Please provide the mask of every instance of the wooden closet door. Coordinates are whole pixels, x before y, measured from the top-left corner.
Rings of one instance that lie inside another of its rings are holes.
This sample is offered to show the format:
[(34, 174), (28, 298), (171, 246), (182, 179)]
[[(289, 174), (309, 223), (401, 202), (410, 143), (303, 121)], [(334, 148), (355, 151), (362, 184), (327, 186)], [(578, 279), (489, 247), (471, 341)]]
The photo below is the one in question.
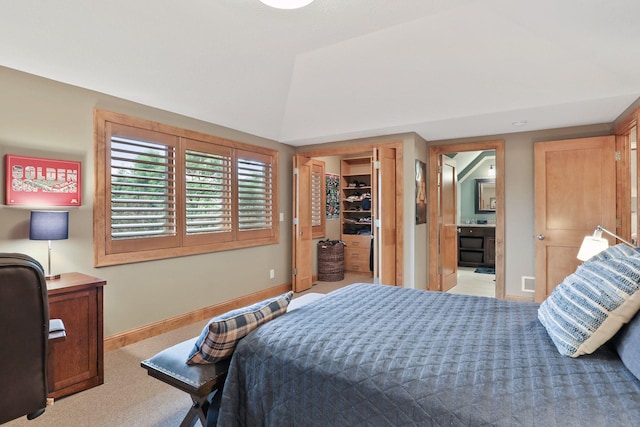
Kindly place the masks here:
[(381, 284), (396, 285), (396, 267), (397, 263), (396, 252), (396, 211), (397, 207), (396, 200), (396, 154), (395, 149), (389, 148), (378, 148), (377, 155), (380, 167), (379, 171), (380, 175), (379, 187), (380, 205), (379, 213), (381, 221), (379, 232), (381, 249), (380, 254), (381, 271), (380, 280)]
[(311, 167), (312, 163), (311, 159), (303, 156), (294, 156), (293, 199), (293, 213), (292, 248), (293, 256), (292, 265), (293, 269), (292, 278), (292, 288), (294, 292), (300, 292), (312, 288), (312, 273), (313, 269), (312, 260), (313, 249), (312, 242), (313, 231), (312, 226), (311, 201)]
[[(536, 280), (535, 301), (542, 302), (564, 278), (575, 271), (580, 262), (576, 257), (584, 236), (592, 234), (597, 225), (616, 233), (616, 191), (615, 140), (613, 136), (598, 137), (544, 142), (534, 144), (535, 178), (535, 210)], [(616, 243), (610, 239), (610, 244)]]

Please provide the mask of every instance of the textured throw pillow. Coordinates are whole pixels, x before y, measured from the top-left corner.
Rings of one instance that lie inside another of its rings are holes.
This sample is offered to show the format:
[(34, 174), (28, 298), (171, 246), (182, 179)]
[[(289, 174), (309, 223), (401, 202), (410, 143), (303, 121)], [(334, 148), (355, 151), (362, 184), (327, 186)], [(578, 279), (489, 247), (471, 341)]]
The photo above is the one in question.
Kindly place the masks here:
[(573, 357), (591, 353), (615, 335), (618, 330), (633, 317), (640, 308), (640, 256), (622, 256), (614, 258), (595, 260), (590, 260), (582, 265), (562, 282), (540, 306), (538, 310), (538, 317), (560, 353)]
[(599, 261), (616, 258), (623, 258), (627, 256), (640, 256), (640, 252), (638, 252), (638, 248), (634, 248), (622, 243), (609, 247), (603, 251), (597, 254), (585, 262)]
[(192, 350), (187, 360), (187, 364), (198, 364), (215, 363), (231, 356), (239, 340), (261, 325), (285, 313), (293, 295), (293, 291), (246, 307), (231, 311), (211, 319), (203, 329)]
[(617, 352), (626, 367), (640, 380), (640, 313), (638, 313), (628, 324), (624, 326), (616, 336), (613, 341)]

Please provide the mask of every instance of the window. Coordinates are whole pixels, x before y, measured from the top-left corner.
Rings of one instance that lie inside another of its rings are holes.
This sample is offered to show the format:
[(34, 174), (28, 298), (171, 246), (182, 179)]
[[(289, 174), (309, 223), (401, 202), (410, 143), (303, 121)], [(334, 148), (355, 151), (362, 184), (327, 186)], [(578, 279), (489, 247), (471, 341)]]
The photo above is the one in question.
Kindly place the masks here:
[(274, 218), (277, 201), (277, 151), (236, 142), (102, 110), (96, 110), (96, 200), (94, 214), (95, 266), (111, 265), (276, 243), (279, 235), (278, 222)]

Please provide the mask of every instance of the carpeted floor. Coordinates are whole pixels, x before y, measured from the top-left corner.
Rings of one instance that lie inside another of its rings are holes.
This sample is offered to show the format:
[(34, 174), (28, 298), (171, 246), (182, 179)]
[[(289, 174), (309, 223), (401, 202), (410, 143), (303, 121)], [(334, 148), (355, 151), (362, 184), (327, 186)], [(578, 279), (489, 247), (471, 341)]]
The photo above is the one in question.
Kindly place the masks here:
[[(202, 321), (110, 352), (105, 353), (105, 384), (58, 400), (42, 415), (34, 420), (30, 421), (23, 417), (7, 423), (2, 427), (178, 427), (192, 402), (188, 395), (147, 375), (146, 370), (140, 367), (140, 361), (145, 359), (170, 346), (199, 335), (206, 321)], [(316, 282), (310, 290), (296, 294), (294, 298), (310, 293), (327, 293), (353, 282), (371, 282), (371, 275), (359, 275), (350, 273), (345, 275), (345, 280), (338, 282)], [(11, 391), (4, 389), (3, 393)]]
[(53, 405), (48, 407), (44, 414), (34, 420), (30, 421), (23, 417), (3, 425), (3, 427), (87, 427), (174, 427), (179, 425), (192, 403), (188, 395), (147, 375), (146, 370), (140, 367), (140, 361), (152, 356), (167, 347), (198, 335), (206, 322), (202, 321), (128, 346), (120, 349), (105, 353), (105, 384), (58, 400)]
[[(34, 420), (28, 421), (25, 416), (2, 425), (2, 427), (178, 427), (192, 403), (188, 395), (147, 375), (147, 371), (140, 367), (140, 361), (150, 357), (162, 350), (185, 340), (199, 335), (207, 321), (203, 321), (109, 352), (105, 353), (105, 384), (58, 400), (46, 409), (45, 413)], [(358, 275), (346, 274), (343, 282), (318, 282), (308, 291), (296, 294), (294, 298), (309, 293), (326, 293), (350, 283), (370, 281), (370, 275)], [(3, 393), (11, 391), (4, 389)]]

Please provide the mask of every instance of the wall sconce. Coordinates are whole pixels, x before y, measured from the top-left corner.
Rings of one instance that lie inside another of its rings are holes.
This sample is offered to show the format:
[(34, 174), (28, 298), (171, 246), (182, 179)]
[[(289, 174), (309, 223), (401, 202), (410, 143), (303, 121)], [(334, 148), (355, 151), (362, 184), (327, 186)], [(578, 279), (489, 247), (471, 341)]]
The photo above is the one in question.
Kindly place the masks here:
[(609, 247), (608, 240), (602, 237), (603, 232), (619, 240), (625, 244), (633, 248), (637, 248), (633, 244), (598, 225), (595, 230), (592, 236), (586, 236), (583, 241), (578, 253), (577, 258), (582, 261), (586, 261)]
[(495, 177), (496, 173), (496, 171), (493, 164), (491, 164), (489, 169), (488, 172), (488, 176), (493, 177)]
[(48, 240), (48, 274), (44, 277), (47, 279), (56, 279), (60, 278), (60, 274), (51, 274), (51, 264), (52, 240), (63, 240), (68, 239), (68, 211), (31, 211), (29, 240)]

